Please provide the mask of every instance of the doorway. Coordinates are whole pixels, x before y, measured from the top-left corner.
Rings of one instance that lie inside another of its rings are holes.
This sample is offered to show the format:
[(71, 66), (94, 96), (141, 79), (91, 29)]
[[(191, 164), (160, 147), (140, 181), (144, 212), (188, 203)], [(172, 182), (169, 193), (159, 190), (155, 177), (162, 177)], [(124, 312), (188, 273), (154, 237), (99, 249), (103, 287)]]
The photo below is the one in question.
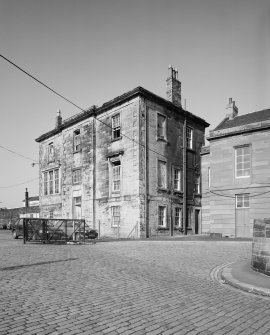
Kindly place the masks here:
[(199, 232), (199, 222), (200, 214), (200, 210), (196, 209), (195, 212), (195, 234), (198, 234)]

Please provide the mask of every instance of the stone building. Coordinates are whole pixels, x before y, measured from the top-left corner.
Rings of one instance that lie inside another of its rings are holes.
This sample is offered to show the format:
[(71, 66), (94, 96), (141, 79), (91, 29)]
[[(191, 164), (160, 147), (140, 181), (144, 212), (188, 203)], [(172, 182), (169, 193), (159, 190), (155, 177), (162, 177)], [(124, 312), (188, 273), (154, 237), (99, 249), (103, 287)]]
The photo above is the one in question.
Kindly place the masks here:
[(204, 142), (205, 127), (210, 125), (202, 119), (183, 109), (181, 103), (181, 83), (178, 78), (178, 71), (170, 66), (167, 81), (167, 100), (152, 93), (140, 86), (104, 104), (100, 107), (95, 106), (63, 121), (60, 112), (57, 118), (56, 127), (38, 138), (40, 163), (40, 195), (41, 217), (66, 218), (85, 218), (87, 224), (99, 230), (100, 236), (121, 237), (146, 237), (162, 234), (198, 233), (201, 229), (200, 152)]
[(230, 100), (227, 108), (228, 112), (226, 117), (215, 129), (211, 131), (208, 140), (210, 145), (202, 149), (202, 232), (210, 232), (221, 233), (226, 236), (247, 237), (252, 236), (252, 232), (254, 219), (269, 218), (270, 200), (270, 109), (243, 115), (238, 115), (238, 110), (234, 101)]

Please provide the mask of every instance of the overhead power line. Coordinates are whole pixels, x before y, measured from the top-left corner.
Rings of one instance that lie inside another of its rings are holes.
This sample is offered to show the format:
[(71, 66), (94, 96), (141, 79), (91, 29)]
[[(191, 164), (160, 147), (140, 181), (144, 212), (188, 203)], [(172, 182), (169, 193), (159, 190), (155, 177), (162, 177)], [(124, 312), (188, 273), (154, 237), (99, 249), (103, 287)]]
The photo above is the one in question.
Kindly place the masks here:
[(28, 183), (39, 179), (40, 178), (33, 178), (35, 179), (31, 179), (21, 183), (11, 185), (7, 186), (0, 186), (0, 189), (4, 189), (11, 188), (23, 185)]
[(12, 150), (5, 147), (1, 145), (0, 144), (0, 148), (1, 148), (9, 152), (21, 157), (36, 163), (38, 163), (38, 161), (31, 158), (23, 155)]
[[(0, 53), (0, 57), (25, 74), (52, 92), (66, 101), (75, 107), (83, 112), (87, 112), (87, 110), (81, 107), (52, 88), (25, 70), (1, 54)], [(126, 138), (144, 148), (156, 154), (165, 158), (167, 158), (167, 157), (151, 149), (145, 145), (124, 134), (120, 132), (121, 135)], [(112, 130), (113, 128), (98, 118), (97, 117), (97, 121), (104, 125)]]

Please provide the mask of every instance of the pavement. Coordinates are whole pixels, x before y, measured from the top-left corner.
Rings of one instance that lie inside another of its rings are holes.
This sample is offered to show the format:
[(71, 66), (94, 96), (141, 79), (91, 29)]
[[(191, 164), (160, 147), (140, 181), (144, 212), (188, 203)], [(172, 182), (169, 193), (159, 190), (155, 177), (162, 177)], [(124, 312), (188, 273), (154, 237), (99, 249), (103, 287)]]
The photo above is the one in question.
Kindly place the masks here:
[(72, 335), (76, 334), (89, 335), (254, 335), (270, 334), (270, 298), (266, 295), (249, 293), (227, 284), (227, 278), (220, 276), (229, 273), (235, 279), (247, 270), (244, 265), (251, 259), (252, 242), (248, 240), (220, 239), (213, 240), (199, 237), (165, 240), (116, 241), (104, 243), (100, 241), (95, 244), (75, 245), (23, 244), (22, 239), (12, 240), (10, 232), (0, 231), (0, 335)]

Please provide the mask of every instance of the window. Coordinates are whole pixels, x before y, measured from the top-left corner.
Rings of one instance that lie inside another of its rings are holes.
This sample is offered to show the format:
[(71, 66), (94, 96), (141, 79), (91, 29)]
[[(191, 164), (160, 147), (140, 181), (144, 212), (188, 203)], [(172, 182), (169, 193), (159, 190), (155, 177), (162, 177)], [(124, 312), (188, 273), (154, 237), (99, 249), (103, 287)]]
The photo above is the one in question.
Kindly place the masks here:
[(237, 195), (236, 196), (236, 208), (248, 208), (250, 207), (249, 202), (249, 194), (239, 194)]
[(161, 226), (166, 227), (166, 207), (164, 206), (159, 206), (159, 212), (158, 225)]
[(235, 165), (236, 173), (236, 178), (238, 178), (249, 177), (250, 175), (251, 161), (250, 146), (242, 146), (244, 147), (239, 147), (235, 149), (235, 161), (236, 167)]
[(193, 129), (189, 127), (186, 127), (186, 144), (187, 148), (192, 149), (193, 149)]
[(53, 219), (54, 215), (53, 216), (53, 211), (49, 211), (49, 218), (52, 219)]
[(121, 162), (119, 161), (117, 161), (112, 163), (112, 191), (115, 192), (120, 192), (121, 180)]
[(174, 171), (174, 190), (179, 191), (181, 191), (181, 173), (180, 169), (175, 168)]
[(195, 179), (195, 194), (200, 194), (201, 193), (200, 184), (200, 176), (196, 176)]
[(167, 186), (167, 169), (166, 162), (162, 161), (158, 161), (158, 187), (160, 188), (164, 188), (164, 190)]
[(53, 143), (50, 143), (48, 146), (48, 161), (50, 162), (54, 161), (54, 147)]
[(76, 219), (81, 219), (82, 217), (82, 197), (80, 196), (74, 196), (73, 199), (73, 218)]
[(180, 227), (182, 227), (182, 212), (180, 207), (176, 207), (175, 210), (175, 226)]
[(120, 123), (120, 114), (118, 114), (112, 117), (112, 139), (119, 139), (121, 134)]
[(78, 129), (74, 131), (73, 138), (73, 148), (74, 152), (79, 152), (81, 149), (81, 138), (80, 129)]
[(77, 170), (73, 170), (73, 184), (80, 184), (82, 180), (82, 178), (81, 169), (75, 169)]
[(112, 223), (112, 227), (119, 227), (120, 225), (120, 206), (114, 206), (112, 207), (111, 207)]
[(43, 173), (43, 181), (44, 191), (44, 195), (53, 194), (57, 194), (60, 192), (60, 188), (59, 186), (60, 182), (59, 177), (59, 169), (55, 169), (53, 170), (47, 171)]
[(157, 127), (157, 137), (163, 139), (167, 138), (166, 137), (166, 117), (160, 114), (158, 114)]

